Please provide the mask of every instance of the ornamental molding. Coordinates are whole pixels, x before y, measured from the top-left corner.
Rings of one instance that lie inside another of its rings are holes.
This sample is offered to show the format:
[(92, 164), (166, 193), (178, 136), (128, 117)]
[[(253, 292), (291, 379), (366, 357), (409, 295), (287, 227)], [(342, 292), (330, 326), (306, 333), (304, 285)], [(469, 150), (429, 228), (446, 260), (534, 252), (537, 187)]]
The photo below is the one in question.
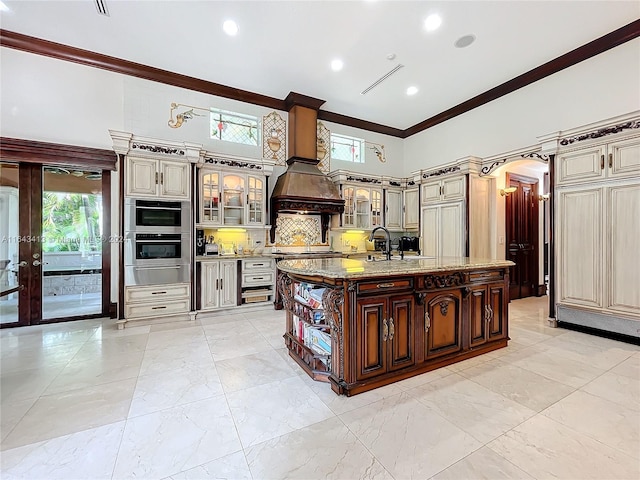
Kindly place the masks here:
[(144, 144), (135, 142), (131, 146), (132, 150), (141, 150), (153, 153), (160, 153), (170, 155), (175, 155), (184, 156), (186, 151), (178, 148), (172, 148), (155, 145), (149, 144)]
[(625, 130), (634, 129), (640, 129), (640, 120), (635, 120), (622, 123), (617, 125), (601, 128), (594, 131), (570, 137), (562, 138), (559, 142), (560, 145), (564, 146), (590, 139), (597, 139), (608, 135), (615, 134)]
[(349, 176), (345, 179), (348, 181), (355, 181), (365, 183), (380, 184), (383, 182), (379, 179), (374, 178), (360, 177)]
[(248, 162), (233, 160), (227, 160), (219, 158), (213, 157), (205, 157), (203, 161), (206, 164), (222, 165), (231, 167), (236, 168), (245, 168), (249, 169), (262, 170), (262, 166), (257, 164)]
[(507, 161), (507, 158), (495, 161), (489, 165), (487, 166), (482, 167), (481, 172), (482, 175), (488, 175), (493, 170)]
[(427, 178), (439, 176), (451, 173), (462, 170), (460, 166), (456, 165), (456, 166), (449, 167), (440, 169), (435, 171), (422, 174), (422, 178), (425, 179)]
[(428, 275), (424, 277), (425, 288), (429, 289), (438, 288), (443, 288), (457, 286), (461, 286), (464, 282), (464, 276), (462, 272), (458, 272), (448, 275)]
[(543, 162), (548, 162), (549, 160), (549, 156), (544, 154), (541, 154), (537, 152), (529, 152), (531, 153), (522, 154), (521, 156), (522, 158), (533, 159), (537, 159)]
[(336, 375), (340, 378), (344, 378), (344, 361), (343, 328), (343, 317), (344, 295), (342, 289), (327, 288), (323, 294), (322, 299), (322, 303), (325, 310), (329, 312), (328, 319), (329, 325), (331, 329), (331, 334), (338, 349), (339, 359), (339, 370)]

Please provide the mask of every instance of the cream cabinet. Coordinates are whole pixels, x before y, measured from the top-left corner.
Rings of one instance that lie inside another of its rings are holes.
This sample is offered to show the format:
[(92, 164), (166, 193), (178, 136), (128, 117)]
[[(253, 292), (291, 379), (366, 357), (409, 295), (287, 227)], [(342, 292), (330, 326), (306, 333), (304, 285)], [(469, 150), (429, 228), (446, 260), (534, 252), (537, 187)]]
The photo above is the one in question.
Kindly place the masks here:
[(124, 293), (125, 317), (127, 320), (150, 319), (189, 313), (191, 304), (190, 295), (190, 284), (186, 283), (180, 283), (178, 284), (172, 284), (148, 286), (127, 286)]
[(580, 183), (587, 181), (632, 177), (640, 175), (640, 142), (637, 137), (599, 145), (593, 145), (588, 147), (565, 152), (558, 155), (557, 159), (558, 185)]
[[(557, 273), (559, 281), (558, 300), (560, 304), (589, 309), (604, 313), (630, 315), (640, 318), (640, 249), (637, 242), (640, 237), (640, 182), (636, 180), (605, 187), (601, 185), (573, 187), (558, 190), (557, 240), (559, 248), (558, 254)], [(602, 329), (608, 329), (603, 324)]]
[(399, 189), (386, 189), (384, 192), (384, 226), (391, 231), (403, 231), (403, 192)]
[(342, 215), (342, 227), (348, 228), (371, 229), (382, 225), (382, 190), (378, 188), (363, 187), (349, 184), (341, 185), (341, 192), (342, 196), (345, 201), (345, 209)]
[(421, 254), (425, 256), (452, 256), (457, 257), (464, 256), (465, 246), (464, 217), (464, 203), (460, 201), (423, 207), (422, 211), (421, 234)]
[(461, 176), (455, 176), (433, 181), (429, 181), (421, 185), (422, 193), (422, 204), (430, 204), (458, 200), (465, 198), (465, 175)]
[(127, 196), (146, 197), (160, 197), (170, 199), (180, 199), (184, 200), (190, 198), (190, 163), (175, 161), (133, 157), (129, 156), (126, 160), (126, 178), (125, 187)]
[(229, 307), (237, 306), (237, 260), (208, 260), (201, 262), (200, 275), (200, 310), (208, 310)]
[(198, 182), (200, 202), (198, 219), (198, 223), (202, 225), (221, 226), (263, 226), (265, 222), (266, 181), (265, 176), (208, 169), (203, 167), (198, 174)]
[(412, 188), (404, 191), (403, 194), (404, 203), (403, 208), (403, 230), (418, 230), (419, 226), (420, 207), (419, 204), (419, 188)]

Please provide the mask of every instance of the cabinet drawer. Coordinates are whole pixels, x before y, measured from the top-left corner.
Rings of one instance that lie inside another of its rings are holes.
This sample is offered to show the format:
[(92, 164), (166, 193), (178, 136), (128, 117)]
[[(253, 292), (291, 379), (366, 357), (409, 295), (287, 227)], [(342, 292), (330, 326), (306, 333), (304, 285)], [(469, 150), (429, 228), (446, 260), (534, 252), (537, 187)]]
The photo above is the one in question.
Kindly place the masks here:
[(272, 285), (274, 282), (274, 274), (271, 272), (256, 272), (254, 273), (243, 273), (242, 278), (242, 286), (253, 286)]
[(273, 259), (269, 258), (258, 258), (252, 259), (242, 260), (242, 268), (243, 272), (251, 271), (256, 270), (268, 270), (274, 268), (274, 263)]
[(494, 271), (477, 271), (469, 273), (469, 281), (476, 282), (502, 280), (504, 276), (502, 270), (498, 270)]
[(375, 293), (393, 291), (412, 289), (414, 284), (413, 278), (387, 279), (381, 278), (380, 280), (373, 282), (367, 282), (359, 283), (357, 288), (359, 293)]
[(175, 284), (173, 285), (161, 285), (134, 287), (126, 287), (125, 292), (125, 304), (131, 303), (150, 302), (150, 301), (157, 302), (164, 301), (164, 299), (171, 300), (188, 298), (190, 293), (189, 288), (189, 284)]
[(175, 301), (159, 302), (151, 304), (134, 304), (125, 306), (125, 317), (129, 319), (136, 318), (159, 316), (163, 316), (184, 313), (188, 313), (190, 308), (190, 299), (184, 299)]

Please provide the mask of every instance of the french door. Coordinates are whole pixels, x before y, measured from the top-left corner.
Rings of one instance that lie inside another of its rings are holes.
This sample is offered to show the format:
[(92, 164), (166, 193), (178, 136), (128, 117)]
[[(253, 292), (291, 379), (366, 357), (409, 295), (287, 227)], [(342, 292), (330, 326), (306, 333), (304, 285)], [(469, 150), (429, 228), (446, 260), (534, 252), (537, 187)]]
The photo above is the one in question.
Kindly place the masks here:
[[(64, 147), (66, 164), (51, 165), (43, 162), (62, 146), (2, 138), (2, 156), (0, 160), (0, 327), (26, 326), (59, 321), (106, 316), (110, 313), (110, 280), (111, 246), (108, 241), (110, 230), (110, 170), (101, 170), (100, 161), (72, 164), (74, 153), (92, 151), (78, 147)], [(114, 159), (107, 166), (116, 166)]]

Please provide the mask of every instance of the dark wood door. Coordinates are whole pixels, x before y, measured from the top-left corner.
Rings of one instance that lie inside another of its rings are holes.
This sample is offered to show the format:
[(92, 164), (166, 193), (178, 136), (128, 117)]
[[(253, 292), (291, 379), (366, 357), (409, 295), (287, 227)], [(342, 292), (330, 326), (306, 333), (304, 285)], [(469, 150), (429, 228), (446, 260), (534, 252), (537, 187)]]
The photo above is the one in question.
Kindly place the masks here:
[(461, 307), (462, 303), (462, 299), (460, 290), (451, 290), (428, 295), (425, 304), (425, 327), (426, 333), (425, 358), (429, 359), (440, 356), (456, 352), (462, 350), (462, 333), (461, 328), (462, 312)]
[(506, 187), (516, 187), (515, 191), (506, 197), (505, 215), (506, 225), (506, 259), (513, 261), (516, 265), (510, 269), (510, 299), (516, 299), (536, 295), (537, 291), (538, 273), (538, 179), (507, 173)]
[(397, 295), (389, 298), (389, 314), (388, 325), (389, 331), (387, 343), (388, 357), (388, 370), (394, 370), (413, 365), (415, 358), (413, 351), (413, 319), (415, 310), (414, 305), (414, 299), (413, 295)]
[(356, 324), (356, 336), (357, 341), (356, 348), (356, 380), (363, 380), (386, 372), (386, 352), (385, 345), (389, 332), (388, 321), (385, 316), (387, 308), (387, 298), (358, 298)]
[(487, 341), (488, 333), (487, 319), (488, 315), (487, 287), (484, 285), (472, 287), (469, 296), (470, 326), (470, 347), (476, 347), (481, 345)]

